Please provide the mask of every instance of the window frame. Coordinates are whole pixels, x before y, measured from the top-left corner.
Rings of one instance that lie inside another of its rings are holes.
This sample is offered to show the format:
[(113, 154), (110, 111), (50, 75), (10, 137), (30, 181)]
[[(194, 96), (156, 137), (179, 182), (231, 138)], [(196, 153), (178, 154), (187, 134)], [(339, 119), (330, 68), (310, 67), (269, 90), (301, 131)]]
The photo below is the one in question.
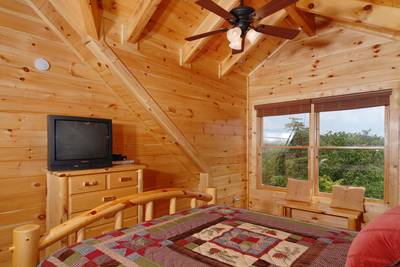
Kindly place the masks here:
[[(297, 148), (304, 149), (308, 147), (308, 179), (311, 189), (313, 197), (320, 197), (331, 198), (332, 193), (324, 192), (319, 192), (319, 167), (318, 160), (319, 162), (320, 139), (320, 112), (314, 112), (314, 104), (311, 103), (311, 110), (309, 113), (309, 142), (308, 146), (266, 146), (263, 144), (264, 136), (264, 132), (263, 117), (258, 117), (256, 122), (257, 126), (257, 181), (256, 185), (258, 189), (262, 189), (280, 192), (287, 192), (287, 187), (279, 187), (271, 185), (263, 184), (262, 179), (262, 156), (264, 147), (273, 148)], [(389, 168), (390, 158), (389, 145), (390, 135), (389, 137), (390, 129), (389, 125), (390, 119), (390, 106), (384, 106), (384, 147), (379, 147), (379, 149), (383, 149), (384, 153), (384, 195), (383, 199), (366, 198), (366, 201), (374, 203), (381, 203), (389, 204), (390, 197), (389, 194)], [(335, 149), (357, 149), (357, 147), (349, 147), (343, 148), (339, 147), (335, 147)], [(377, 147), (371, 147), (369, 148), (362, 148), (373, 150)]]
[(281, 148), (296, 149), (302, 149), (307, 150), (308, 158), (308, 173), (307, 178), (309, 179), (303, 181), (311, 181), (312, 177), (312, 161), (313, 152), (310, 146), (313, 138), (312, 135), (311, 126), (312, 120), (311, 113), (307, 113), (309, 114), (308, 118), (309, 122), (309, 142), (307, 146), (284, 146), (264, 145), (264, 126), (263, 117), (257, 117), (257, 125), (258, 129), (257, 130), (258, 134), (257, 147), (257, 157), (258, 155), (257, 161), (258, 169), (257, 167), (258, 172), (257, 185), (258, 188), (267, 189), (284, 192), (287, 192), (287, 187), (281, 187), (265, 184), (262, 181), (262, 157), (264, 148), (268, 149), (277, 149)]

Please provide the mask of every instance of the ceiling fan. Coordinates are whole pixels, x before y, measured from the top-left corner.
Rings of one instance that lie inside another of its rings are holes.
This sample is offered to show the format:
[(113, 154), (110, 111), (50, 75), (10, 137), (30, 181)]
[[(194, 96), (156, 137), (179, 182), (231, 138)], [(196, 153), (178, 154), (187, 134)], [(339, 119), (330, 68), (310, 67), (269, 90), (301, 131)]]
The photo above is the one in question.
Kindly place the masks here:
[(258, 21), (296, 2), (298, 0), (272, 0), (257, 10), (250, 6), (246, 6), (243, 0), (240, 1), (240, 5), (229, 12), (215, 3), (211, 0), (199, 0), (195, 2), (200, 6), (227, 20), (231, 25), (232, 27), (220, 29), (213, 31), (200, 34), (185, 38), (188, 41), (192, 41), (212, 35), (220, 33), (227, 32), (227, 37), (230, 43), (229, 45), (232, 49), (232, 53), (235, 54), (243, 52), (246, 38), (252, 43), (255, 41), (258, 35), (257, 33), (261, 33), (287, 39), (293, 39), (298, 35), (300, 31), (296, 29), (292, 29), (269, 25), (257, 24)]

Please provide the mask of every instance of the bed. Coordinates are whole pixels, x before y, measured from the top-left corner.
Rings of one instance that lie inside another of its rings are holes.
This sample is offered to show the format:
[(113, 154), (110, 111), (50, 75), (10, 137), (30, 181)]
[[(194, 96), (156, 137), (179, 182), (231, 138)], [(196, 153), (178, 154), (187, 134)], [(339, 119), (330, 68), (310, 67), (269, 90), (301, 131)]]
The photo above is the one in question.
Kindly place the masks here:
[[(349, 248), (352, 241), (356, 236), (356, 232), (322, 227), (293, 220), (259, 213), (247, 210), (218, 205), (208, 205), (150, 220), (129, 228), (122, 228), (95, 238), (87, 239), (71, 246), (62, 248), (38, 265), (44, 267), (62, 266), (87, 267), (100, 266), (104, 267), (123, 266), (270, 266), (344, 266)], [(189, 194), (192, 198), (197, 193)], [(70, 231), (77, 230), (77, 226)], [(188, 195), (187, 191), (182, 195)]]

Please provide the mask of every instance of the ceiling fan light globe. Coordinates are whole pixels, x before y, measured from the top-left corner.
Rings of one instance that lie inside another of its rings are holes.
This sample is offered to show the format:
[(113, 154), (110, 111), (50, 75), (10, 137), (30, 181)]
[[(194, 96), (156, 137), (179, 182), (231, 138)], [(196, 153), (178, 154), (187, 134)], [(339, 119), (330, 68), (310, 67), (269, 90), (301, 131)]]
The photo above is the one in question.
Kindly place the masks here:
[(239, 40), (232, 42), (230, 42), (229, 47), (234, 50), (241, 50), (242, 48), (242, 40), (240, 37)]
[(252, 29), (250, 29), (247, 33), (246, 37), (248, 41), (252, 44), (254, 44), (256, 42), (257, 38), (259, 35), (259, 33)]
[(227, 34), (227, 38), (229, 41), (230, 42), (236, 42), (241, 39), (242, 31), (240, 27), (237, 27), (233, 28), (229, 30), (228, 30)]

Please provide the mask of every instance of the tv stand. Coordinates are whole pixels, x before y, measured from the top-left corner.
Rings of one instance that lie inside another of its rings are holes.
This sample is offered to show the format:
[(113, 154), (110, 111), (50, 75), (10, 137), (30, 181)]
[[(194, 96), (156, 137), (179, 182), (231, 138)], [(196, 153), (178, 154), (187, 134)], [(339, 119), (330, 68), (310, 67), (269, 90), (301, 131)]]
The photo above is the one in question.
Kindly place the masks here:
[[(131, 164), (133, 165), (118, 165), (107, 168), (82, 170), (60, 171), (47, 171), (47, 193), (46, 226), (47, 230), (82, 213), (114, 199), (140, 192), (143, 192), (143, 169), (147, 166)], [(113, 218), (107, 218), (94, 223), (85, 229), (85, 237), (88, 238), (99, 235), (113, 230), (114, 223)], [(139, 206), (124, 210), (124, 226), (130, 226), (143, 221), (143, 207)], [(74, 243), (76, 239), (75, 235), (59, 242), (50, 247), (47, 251), (49, 253), (54, 251), (60, 247)]]

